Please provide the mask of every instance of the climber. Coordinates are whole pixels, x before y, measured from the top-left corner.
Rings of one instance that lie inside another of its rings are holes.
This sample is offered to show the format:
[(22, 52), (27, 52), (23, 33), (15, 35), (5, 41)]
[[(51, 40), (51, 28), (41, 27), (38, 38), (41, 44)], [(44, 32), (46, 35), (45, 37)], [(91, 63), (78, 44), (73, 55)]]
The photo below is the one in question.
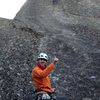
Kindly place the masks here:
[(32, 73), (32, 77), (33, 83), (35, 87), (34, 93), (35, 95), (35, 100), (43, 100), (41, 99), (45, 100), (44, 99), (52, 100), (56, 100), (55, 96), (53, 94), (54, 90), (52, 89), (50, 80), (49, 76), (48, 76), (53, 69), (55, 65), (58, 61), (59, 59), (56, 57), (55, 56), (51, 64), (47, 65), (48, 57), (49, 56), (45, 53), (40, 53), (37, 59), (37, 63), (35, 67), (33, 68)]

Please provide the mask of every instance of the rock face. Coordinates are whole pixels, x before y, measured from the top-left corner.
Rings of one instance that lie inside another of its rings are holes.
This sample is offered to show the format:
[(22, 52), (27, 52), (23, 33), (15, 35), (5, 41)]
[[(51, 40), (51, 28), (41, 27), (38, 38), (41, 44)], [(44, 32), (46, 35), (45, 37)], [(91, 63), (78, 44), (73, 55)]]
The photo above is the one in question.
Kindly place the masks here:
[(100, 28), (99, 30), (100, 24), (100, 0), (28, 0), (18, 13), (15, 18), (11, 21), (4, 27), (0, 31), (0, 52), (1, 56), (0, 57), (0, 100), (33, 100), (33, 87), (31, 77), (31, 73), (32, 69), (35, 64), (35, 61), (37, 53), (43, 51), (47, 52), (50, 58), (56, 55), (60, 60), (58, 64), (55, 68), (51, 75), (52, 82), (54, 87), (57, 88), (57, 95), (63, 95), (67, 97), (65, 98), (70, 98), (70, 100), (99, 100), (100, 98), (100, 41)]
[(10, 21), (10, 20), (4, 18), (0, 18), (0, 29), (1, 29), (7, 25)]

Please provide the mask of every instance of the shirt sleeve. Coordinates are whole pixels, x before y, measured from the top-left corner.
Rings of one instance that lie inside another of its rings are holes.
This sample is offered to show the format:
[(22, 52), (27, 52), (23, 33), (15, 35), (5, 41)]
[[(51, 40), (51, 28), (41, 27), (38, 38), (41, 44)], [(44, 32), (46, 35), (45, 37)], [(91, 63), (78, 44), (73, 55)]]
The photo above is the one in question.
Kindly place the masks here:
[(48, 76), (53, 69), (54, 68), (54, 64), (52, 62), (51, 64), (47, 66), (44, 70), (37, 69), (32, 72), (33, 74), (34, 72), (35, 77), (43, 78)]

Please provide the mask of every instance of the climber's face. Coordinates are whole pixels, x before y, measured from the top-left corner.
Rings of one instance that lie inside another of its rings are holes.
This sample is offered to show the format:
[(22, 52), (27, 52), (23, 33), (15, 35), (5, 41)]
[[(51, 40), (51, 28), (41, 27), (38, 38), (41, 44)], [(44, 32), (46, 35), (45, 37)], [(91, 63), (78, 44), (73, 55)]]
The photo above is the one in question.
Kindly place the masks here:
[(40, 65), (44, 66), (44, 64), (45, 66), (47, 61), (44, 59), (39, 59), (38, 61)]

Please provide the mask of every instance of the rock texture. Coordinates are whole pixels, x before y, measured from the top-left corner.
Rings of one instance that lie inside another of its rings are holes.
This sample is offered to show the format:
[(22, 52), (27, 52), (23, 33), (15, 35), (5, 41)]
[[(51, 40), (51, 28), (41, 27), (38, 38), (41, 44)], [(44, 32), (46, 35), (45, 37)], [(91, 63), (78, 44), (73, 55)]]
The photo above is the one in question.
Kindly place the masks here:
[(6, 26), (11, 20), (6, 19), (4, 18), (0, 18), (0, 29)]
[[(60, 60), (55, 69), (51, 74), (52, 84), (57, 90), (57, 95), (66, 96), (66, 99), (75, 100), (99, 100), (100, 98), (100, 41), (100, 4), (100, 0), (28, 0), (25, 4), (17, 14), (14, 20), (10, 21), (7, 25), (0, 29), (0, 86), (0, 100), (33, 100), (33, 89), (34, 87), (32, 83), (31, 77), (31, 73), (32, 69), (35, 64), (36, 56), (39, 52), (44, 51), (48, 53), (50, 59), (56, 55)], [(0, 27), (2, 26), (0, 23)]]

